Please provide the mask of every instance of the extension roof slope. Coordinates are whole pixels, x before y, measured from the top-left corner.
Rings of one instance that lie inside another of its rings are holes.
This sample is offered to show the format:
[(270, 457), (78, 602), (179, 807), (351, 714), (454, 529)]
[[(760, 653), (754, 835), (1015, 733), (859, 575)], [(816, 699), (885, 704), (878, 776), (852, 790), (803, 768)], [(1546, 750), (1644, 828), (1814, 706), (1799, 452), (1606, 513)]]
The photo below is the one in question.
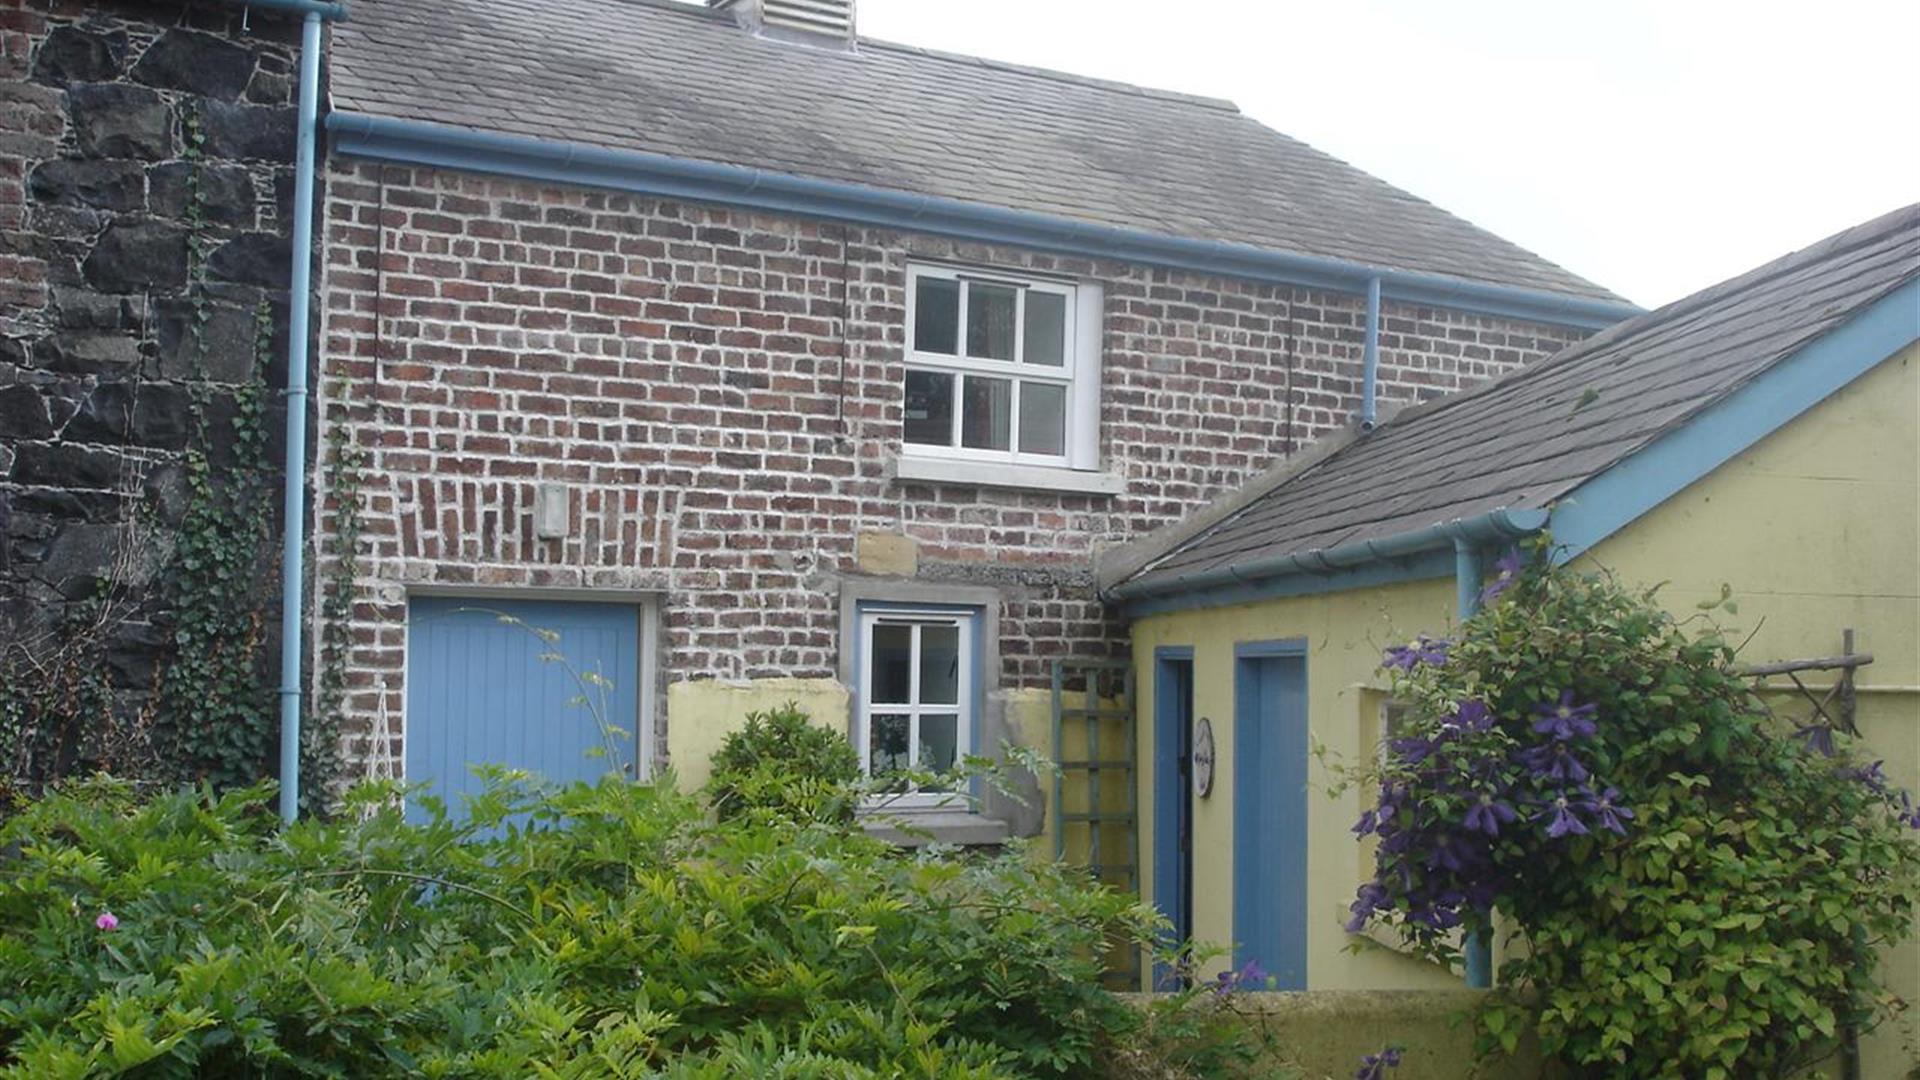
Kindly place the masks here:
[(724, 13), (666, 0), (358, 0), (350, 20), (333, 26), (331, 89), (335, 110), (747, 167), (1038, 213), (1188, 239), (1211, 240), (1608, 301), (1619, 297), (1493, 234), (1244, 116), (1230, 103), (861, 39), (850, 52), (755, 37)]
[(1375, 431), (1309, 465), (1155, 559), (1123, 581), (1126, 595), (1165, 591), (1201, 575), (1271, 559), (1401, 534), (1502, 508), (1541, 510), (1677, 427), (1920, 274), (1920, 203), (1898, 210), (1601, 333), (1546, 359), (1470, 391), (1406, 410)]

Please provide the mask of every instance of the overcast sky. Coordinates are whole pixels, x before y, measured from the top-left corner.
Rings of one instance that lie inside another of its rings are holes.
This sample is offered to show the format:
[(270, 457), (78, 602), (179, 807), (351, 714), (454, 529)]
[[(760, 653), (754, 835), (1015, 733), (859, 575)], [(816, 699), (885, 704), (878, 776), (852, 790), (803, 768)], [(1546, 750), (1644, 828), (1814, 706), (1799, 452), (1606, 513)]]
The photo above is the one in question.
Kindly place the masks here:
[(1828, 0), (1779, 4), (1766, 0), (1606, 0), (1579, 4), (1513, 0), (858, 0), (859, 31), (867, 36), (1231, 99), (1256, 119), (1338, 156), (1647, 306), (1664, 303), (1863, 220), (1920, 199), (1920, 64), (1920, 1)]

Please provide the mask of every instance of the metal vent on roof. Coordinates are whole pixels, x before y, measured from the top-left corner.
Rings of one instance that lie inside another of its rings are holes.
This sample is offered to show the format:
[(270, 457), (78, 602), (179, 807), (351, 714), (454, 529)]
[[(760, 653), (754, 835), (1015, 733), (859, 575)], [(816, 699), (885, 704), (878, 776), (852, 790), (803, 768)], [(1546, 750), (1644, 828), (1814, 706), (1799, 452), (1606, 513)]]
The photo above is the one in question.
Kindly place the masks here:
[(849, 42), (854, 38), (855, 26), (854, 0), (709, 0), (712, 7), (733, 13), (744, 25), (753, 30), (795, 31), (806, 34), (829, 37), (841, 42)]

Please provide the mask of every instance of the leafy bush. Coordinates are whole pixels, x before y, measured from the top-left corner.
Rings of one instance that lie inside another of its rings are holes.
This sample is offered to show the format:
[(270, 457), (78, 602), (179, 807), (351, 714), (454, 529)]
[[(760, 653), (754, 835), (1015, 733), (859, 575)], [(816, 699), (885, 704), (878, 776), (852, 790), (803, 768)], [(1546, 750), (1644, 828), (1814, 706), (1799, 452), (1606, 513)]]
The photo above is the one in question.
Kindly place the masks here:
[(1017, 849), (997, 858), (902, 854), (839, 824), (740, 816), (719, 822), (671, 788), (618, 781), (545, 790), (500, 773), (459, 824), (414, 792), (431, 813), (425, 825), (406, 825), (386, 788), (360, 792), (339, 821), (278, 828), (265, 787), (218, 795), (179, 793), (142, 803), (122, 784), (97, 780), (28, 806), (0, 831), (0, 1077), (276, 1075), (479, 1077), (968, 1077), (1089, 1076), (1141, 1026), (1136, 1010), (1098, 987), (1098, 956), (1115, 926), (1144, 942), (1156, 931), (1149, 911)]
[(729, 734), (713, 758), (708, 796), (717, 814), (725, 818), (758, 811), (805, 820), (851, 821), (857, 807), (862, 769), (854, 748), (844, 736), (815, 724), (792, 702), (772, 711), (748, 713), (744, 728)]
[(1735, 652), (1713, 629), (1689, 634), (1646, 593), (1634, 594), (1607, 578), (1521, 565), (1505, 562), (1491, 602), (1451, 643), (1424, 639), (1388, 653), (1395, 696), (1415, 705), (1378, 775), (1380, 797), (1355, 830), (1378, 838), (1377, 875), (1359, 894), (1350, 930), (1376, 920), (1398, 926), (1417, 952), (1445, 961), (1457, 959), (1457, 931), (1490, 935), (1494, 910), (1518, 941), (1498, 973), (1504, 990), (1480, 1014), (1482, 1049), (1513, 1048), (1524, 1026), (1537, 1028), (1544, 1050), (1588, 1076), (1774, 1076), (1830, 1052), (1843, 1026), (1869, 1027), (1893, 1002), (1877, 977), (1882, 945), (1909, 934), (1920, 889), (1920, 855), (1908, 827), (1917, 823), (1909, 798), (1852, 753), (1847, 736), (1822, 726), (1782, 732), (1731, 667)]

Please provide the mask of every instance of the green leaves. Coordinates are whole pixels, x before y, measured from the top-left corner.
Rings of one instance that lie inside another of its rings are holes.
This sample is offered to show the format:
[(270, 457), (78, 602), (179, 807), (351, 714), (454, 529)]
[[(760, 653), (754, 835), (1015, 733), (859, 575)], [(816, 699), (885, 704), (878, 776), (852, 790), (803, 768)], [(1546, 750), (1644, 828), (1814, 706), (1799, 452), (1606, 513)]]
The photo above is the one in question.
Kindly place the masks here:
[[(1733, 669), (1734, 652), (1715, 629), (1689, 630), (1652, 603), (1653, 590), (1629, 590), (1609, 578), (1542, 569), (1537, 565), (1458, 632), (1445, 665), (1422, 665), (1395, 683), (1395, 697), (1415, 704), (1410, 732), (1469, 697), (1484, 701), (1501, 724), (1516, 724), (1564, 689), (1597, 706), (1597, 737), (1583, 749), (1594, 774), (1617, 786), (1636, 815), (1625, 835), (1555, 843), (1516, 829), (1489, 848), (1501, 923), (1528, 947), (1511, 951), (1500, 970), (1501, 988), (1477, 1017), (1482, 1051), (1511, 1051), (1529, 1027), (1547, 1053), (1585, 1077), (1784, 1076), (1830, 1052), (1845, 1025), (1869, 1026), (1898, 1004), (1881, 983), (1882, 944), (1909, 936), (1920, 897), (1920, 855), (1902, 795), (1857, 759), (1839, 734), (1834, 758), (1808, 752), (1765, 712)], [(1408, 786), (1415, 813), (1449, 814), (1457, 801), (1455, 777), (1407, 770), (1391, 778)], [(1737, 613), (1730, 586), (1698, 610)], [(1447, 956), (1445, 940), (1415, 940), (1435, 958)]]
[[(0, 1077), (259, 1075), (596, 1078), (628, 1076), (1017, 1077), (1102, 1075), (1100, 1054), (1140, 1025), (1135, 1010), (1097, 985), (1109, 941), (1147, 942), (1156, 927), (1151, 911), (1019, 849), (998, 857), (903, 854), (838, 821), (744, 814), (722, 821), (671, 788), (618, 781), (553, 789), (500, 772), (480, 799), (492, 828), (451, 822), (427, 799), (428, 821), (408, 826), (394, 807), (392, 785), (355, 792), (342, 819), (277, 829), (267, 786), (217, 796), (205, 789), (138, 802), (124, 783), (86, 783), (25, 808), (0, 835)], [(111, 934), (94, 927), (102, 909), (120, 918)]]

